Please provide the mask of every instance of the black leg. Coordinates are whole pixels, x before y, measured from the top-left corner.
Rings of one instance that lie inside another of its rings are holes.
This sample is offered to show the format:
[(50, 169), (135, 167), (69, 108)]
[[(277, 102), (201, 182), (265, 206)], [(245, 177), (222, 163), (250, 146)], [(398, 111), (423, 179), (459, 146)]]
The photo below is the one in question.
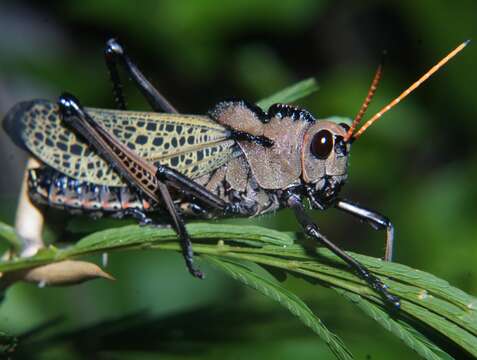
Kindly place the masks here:
[(336, 208), (352, 215), (363, 221), (365, 221), (372, 226), (375, 230), (386, 230), (386, 240), (385, 255), (384, 259), (387, 261), (392, 261), (393, 255), (394, 233), (394, 228), (392, 224), (389, 219), (382, 215), (374, 211), (364, 208), (357, 204), (348, 201), (343, 199), (338, 199), (335, 204)]
[(163, 181), (167, 184), (185, 192), (193, 196), (207, 204), (214, 209), (221, 211), (226, 215), (247, 215), (246, 209), (243, 209), (236, 204), (228, 203), (216, 195), (211, 192), (203, 186), (198, 184), (175, 170), (168, 167), (159, 165), (156, 175), (158, 179)]
[(122, 84), (118, 69), (117, 64), (114, 58), (110, 53), (111, 51), (108, 50), (108, 43), (105, 50), (105, 60), (108, 70), (113, 88), (113, 92), (114, 100), (116, 104), (118, 109), (122, 110), (126, 110), (127, 106), (125, 98), (123, 91), (123, 84)]
[(122, 89), (117, 64), (121, 64), (125, 69), (129, 76), (134, 82), (145, 97), (148, 102), (155, 111), (160, 112), (176, 113), (178, 112), (159, 92), (146, 78), (131, 59), (128, 57), (120, 43), (114, 39), (109, 39), (106, 45), (105, 56), (106, 64), (108, 68), (113, 85), (113, 90), (116, 102), (119, 108), (125, 110), (126, 108), (126, 104)]
[(304, 207), (298, 195), (290, 195), (287, 200), (288, 206), (293, 209), (298, 220), (304, 230), (305, 234), (321, 243), (348, 264), (351, 268), (355, 270), (359, 276), (369, 284), (371, 288), (377, 291), (385, 300), (396, 308), (400, 308), (400, 299), (388, 292), (388, 287), (379, 279), (371, 274), (369, 270), (360, 263), (337, 246), (320, 233), (318, 228), (308, 216), (306, 215)]
[(203, 279), (205, 275), (193, 265), (193, 251), (192, 246), (189, 235), (185, 227), (184, 222), (177, 209), (171, 197), (166, 185), (160, 182), (160, 188), (161, 196), (172, 219), (174, 224), (175, 229), (179, 237), (182, 249), (183, 256), (185, 260), (188, 269), (190, 273), (194, 276)]
[[(179, 237), (183, 255), (187, 268), (192, 275), (201, 279), (204, 279), (204, 274), (198, 269), (194, 265), (192, 244), (189, 236), (186, 230), (183, 220), (173, 202), (166, 186), (161, 187), (161, 195), (166, 205), (166, 208), (172, 219), (174, 228)], [(141, 226), (154, 225), (158, 225), (141, 210), (133, 208), (129, 208), (122, 213), (122, 217), (129, 216), (138, 221)]]

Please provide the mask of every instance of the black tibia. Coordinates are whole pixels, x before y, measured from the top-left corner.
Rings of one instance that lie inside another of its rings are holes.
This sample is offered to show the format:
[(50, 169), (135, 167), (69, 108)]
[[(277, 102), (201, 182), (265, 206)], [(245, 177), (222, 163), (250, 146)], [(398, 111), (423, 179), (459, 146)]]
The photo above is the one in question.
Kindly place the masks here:
[[(142, 184), (138, 183), (134, 176), (131, 175), (126, 166), (117, 155), (113, 145), (104, 136), (105, 130), (100, 127), (84, 110), (77, 99), (73, 96), (69, 94), (64, 94), (60, 96), (58, 103), (60, 115), (63, 121), (74, 129), (78, 134), (82, 135), (95, 150), (126, 180), (135, 188), (143, 192)], [(157, 198), (154, 197), (154, 194), (148, 193), (145, 194), (157, 202)]]
[(396, 308), (400, 308), (400, 299), (388, 292), (388, 287), (378, 278), (371, 274), (369, 270), (356, 260), (350, 256), (320, 233), (318, 228), (308, 216), (306, 215), (304, 207), (299, 196), (294, 194), (290, 194), (287, 200), (287, 203), (294, 211), (298, 221), (304, 229), (305, 234), (321, 243), (344, 261), (364, 280), (369, 284), (371, 288), (378, 292), (387, 302)]
[(359, 205), (343, 199), (337, 199), (334, 206), (338, 209), (348, 213), (367, 223), (377, 230), (386, 230), (386, 240), (385, 255), (384, 259), (387, 261), (392, 261), (393, 256), (394, 232), (394, 228), (392, 224), (389, 219), (382, 215), (376, 212), (363, 207)]
[(204, 274), (194, 266), (193, 259), (193, 251), (192, 246), (189, 235), (186, 229), (185, 224), (182, 218), (171, 197), (166, 185), (161, 182), (159, 184), (159, 188), (161, 196), (172, 219), (174, 224), (174, 227), (179, 237), (183, 255), (188, 269), (190, 273), (194, 276), (202, 279), (204, 278)]
[[(105, 136), (101, 128), (84, 110), (76, 99), (71, 95), (65, 94), (60, 97), (59, 102), (60, 114), (63, 120), (88, 140), (88, 141), (118, 173), (126, 179), (130, 185), (137, 189), (157, 203), (161, 198), (173, 222), (175, 229), (179, 236), (186, 264), (191, 274), (196, 277), (203, 278), (203, 274), (193, 266), (193, 252), (190, 240), (183, 221), (171, 198), (168, 188), (160, 179), (156, 179), (160, 194), (151, 193), (146, 191), (142, 183), (129, 173), (128, 168), (115, 154), (114, 146), (120, 146), (120, 144), (111, 144)], [(133, 216), (141, 217), (141, 214), (135, 213)]]
[(146, 78), (131, 59), (127, 55), (124, 49), (116, 39), (109, 39), (106, 45), (105, 53), (106, 64), (108, 68), (113, 85), (113, 92), (119, 109), (126, 110), (126, 104), (124, 96), (117, 66), (119, 64), (123, 66), (128, 75), (134, 82), (139, 89), (143, 94), (153, 109), (158, 112), (178, 113), (177, 111), (159, 92)]

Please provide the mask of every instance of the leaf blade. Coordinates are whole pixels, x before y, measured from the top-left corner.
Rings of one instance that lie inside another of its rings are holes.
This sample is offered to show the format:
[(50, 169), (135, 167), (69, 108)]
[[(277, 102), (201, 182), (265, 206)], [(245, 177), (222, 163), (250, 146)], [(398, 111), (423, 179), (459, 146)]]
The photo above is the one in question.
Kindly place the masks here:
[(383, 327), (401, 339), (404, 343), (418, 354), (427, 360), (454, 360), (451, 356), (430, 342), (426, 340), (422, 334), (418, 333), (415, 329), (411, 329), (388, 315), (378, 306), (370, 302), (366, 302), (360, 297), (355, 294), (340, 290), (337, 290), (338, 292), (360, 308), (364, 313), (376, 321)]
[(328, 346), (335, 356), (339, 359), (354, 359), (351, 353), (345, 346), (341, 339), (335, 334), (328, 330), (318, 317), (316, 317), (306, 304), (295, 295), (279, 285), (268, 280), (240, 265), (230, 260), (225, 261), (220, 258), (215, 258), (208, 256), (202, 257), (233, 278), (254, 289), (266, 296), (276, 301), (289, 310), (294, 315), (298, 317), (303, 323), (314, 331)]
[[(269, 266), (295, 274), (334, 289), (342, 289), (362, 297), (364, 303), (379, 306), (385, 308), (380, 297), (346, 267), (342, 261), (325, 249), (317, 248), (315, 255), (300, 244), (285, 245), (295, 240), (296, 236), (284, 233), (278, 237), (270, 229), (247, 228), (243, 226), (232, 228), (226, 225), (204, 223), (191, 229), (195, 253), (201, 256), (207, 255), (232, 261), (249, 261), (264, 266)], [(474, 332), (477, 325), (477, 299), (451, 286), (447, 282), (432, 275), (400, 264), (390, 263), (366, 256), (350, 253), (388, 284), (392, 293), (401, 297), (403, 319), (411, 318), (452, 342), (460, 351), (477, 356), (477, 337)], [(135, 249), (148, 249), (180, 251), (180, 245), (171, 229), (159, 229), (134, 226), (126, 226), (121, 228), (108, 229), (89, 235), (76, 244), (66, 249), (58, 249), (51, 247), (42, 250), (33, 258), (23, 258), (0, 262), (0, 272), (12, 271), (90, 254)], [(409, 346), (422, 347), (422, 339), (404, 342)], [(392, 315), (383, 312), (388, 322)], [(247, 242), (252, 241), (256, 242), (252, 246)], [(377, 321), (376, 316), (371, 316)]]

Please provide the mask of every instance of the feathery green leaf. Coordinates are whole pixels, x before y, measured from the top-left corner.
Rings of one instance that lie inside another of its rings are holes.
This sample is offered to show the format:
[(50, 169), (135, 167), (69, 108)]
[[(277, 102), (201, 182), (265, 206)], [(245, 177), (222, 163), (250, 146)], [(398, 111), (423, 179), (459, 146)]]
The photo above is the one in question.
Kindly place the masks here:
[[(427, 359), (449, 359), (447, 354), (417, 331), (410, 330), (415, 324), (432, 330), (469, 354), (477, 357), (477, 313), (476, 309), (477, 299), (451, 286), (447, 282), (427, 273), (400, 264), (385, 262), (379, 259), (356, 254), (351, 254), (382, 279), (390, 287), (390, 291), (401, 298), (402, 306), (399, 312), (390, 314), (381, 298), (360, 279), (348, 269), (342, 261), (326, 249), (316, 248), (316, 254), (310, 254), (299, 242), (299, 237), (293, 234), (279, 232), (254, 226), (195, 223), (186, 226), (194, 241), (194, 251), (199, 255), (206, 255), (209, 259), (220, 259), (221, 263), (235, 261), (246, 261), (286, 271), (291, 274), (297, 274), (306, 279), (316, 279), (324, 286), (333, 288), (350, 299), (370, 316), (402, 340), (419, 354)], [(100, 231), (87, 236), (71, 247), (61, 250), (51, 246), (31, 258), (19, 258), (8, 261), (0, 262), (0, 272), (7, 272), (94, 253), (100, 253), (124, 250), (140, 250), (151, 249), (181, 251), (180, 246), (173, 231), (167, 228), (160, 229), (132, 225)], [(248, 270), (249, 280), (254, 279), (256, 287), (260, 283), (262, 293), (266, 285), (275, 286)], [(304, 313), (298, 317), (309, 326)], [(297, 298), (291, 297), (292, 301), (297, 304)], [(270, 297), (276, 300), (276, 293)]]
[(241, 264), (218, 257), (204, 256), (205, 259), (235, 279), (252, 288), (258, 291), (264, 295), (276, 301), (285, 307), (293, 314), (299, 318), (304, 324), (312, 329), (328, 346), (338, 359), (353, 359), (352, 355), (338, 336), (328, 330), (318, 317), (314, 314), (302, 300), (292, 293), (278, 284), (264, 278)]

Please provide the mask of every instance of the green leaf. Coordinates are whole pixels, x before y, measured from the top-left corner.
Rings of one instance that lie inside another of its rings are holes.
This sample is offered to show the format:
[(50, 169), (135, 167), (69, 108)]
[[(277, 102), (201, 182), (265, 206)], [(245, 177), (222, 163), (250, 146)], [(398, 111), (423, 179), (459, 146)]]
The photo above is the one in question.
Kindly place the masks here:
[(419, 355), (428, 360), (452, 360), (453, 358), (428, 340), (420, 333), (404, 322), (389, 316), (383, 309), (372, 303), (363, 301), (363, 299), (356, 295), (342, 290), (336, 290), (342, 295), (347, 298), (356, 305), (369, 316), (379, 323), (383, 327), (394, 334)]
[(264, 278), (244, 266), (233, 261), (213, 257), (209, 256), (205, 256), (204, 258), (235, 279), (252, 288), (258, 291), (264, 295), (276, 301), (285, 307), (293, 314), (299, 318), (304, 324), (312, 329), (328, 346), (338, 359), (353, 359), (353, 357), (340, 338), (335, 334), (329, 331), (319, 318), (315, 316), (305, 303), (295, 295), (279, 285)]
[(290, 103), (297, 100), (305, 97), (319, 90), (319, 86), (314, 78), (310, 78), (301, 81), (284, 89), (283, 90), (257, 102), (257, 105), (265, 111), (267, 111), (270, 106), (276, 103)]
[(13, 227), (2, 222), (0, 222), (0, 238), (1, 238), (7, 241), (12, 246), (16, 249), (19, 249), (21, 246), (20, 240), (19, 240)]
[[(257, 246), (272, 245), (277, 245), (282, 247), (291, 246), (294, 241), (294, 236), (288, 233), (281, 232), (274, 230), (252, 225), (231, 225), (203, 223), (192, 223), (187, 225), (187, 229), (192, 238), (199, 240), (218, 240), (234, 242), (239, 242), (244, 244)], [(106, 246), (110, 248), (121, 247), (125, 242), (129, 246), (135, 245), (136, 241), (140, 246), (148, 242), (176, 240), (177, 238), (175, 231), (170, 228), (165, 228), (142, 227), (135, 225), (123, 226), (120, 231), (123, 235), (118, 237), (118, 232), (117, 228), (102, 230), (99, 238), (96, 233), (85, 237), (76, 244), (74, 249), (83, 253), (94, 251), (99, 246), (103, 248)]]
[[(402, 299), (401, 311), (390, 314), (379, 295), (345, 266), (343, 262), (326, 249), (318, 248), (314, 254), (297, 242), (298, 236), (255, 226), (200, 223), (191, 223), (187, 228), (194, 242), (194, 250), (197, 255), (228, 261), (246, 261), (270, 268), (271, 267), (312, 280), (317, 280), (321, 284), (339, 291), (346, 297), (351, 297), (354, 303), (422, 356), (429, 359), (448, 358), (444, 351), (417, 331), (410, 331), (414, 327), (431, 329), (437, 335), (448, 340), (463, 352), (477, 356), (477, 299), (450, 285), (445, 281), (425, 272), (413, 269), (401, 264), (387, 262), (366, 256), (349, 253), (383, 280), (389, 287), (391, 292)], [(0, 262), (0, 272), (8, 272), (81, 256), (89, 254), (128, 250), (144, 250), (148, 249), (182, 251), (173, 231), (168, 228), (161, 229), (134, 225), (104, 230), (87, 236), (71, 247), (64, 249), (50, 247), (39, 252), (36, 256), (29, 258), (21, 258)]]

